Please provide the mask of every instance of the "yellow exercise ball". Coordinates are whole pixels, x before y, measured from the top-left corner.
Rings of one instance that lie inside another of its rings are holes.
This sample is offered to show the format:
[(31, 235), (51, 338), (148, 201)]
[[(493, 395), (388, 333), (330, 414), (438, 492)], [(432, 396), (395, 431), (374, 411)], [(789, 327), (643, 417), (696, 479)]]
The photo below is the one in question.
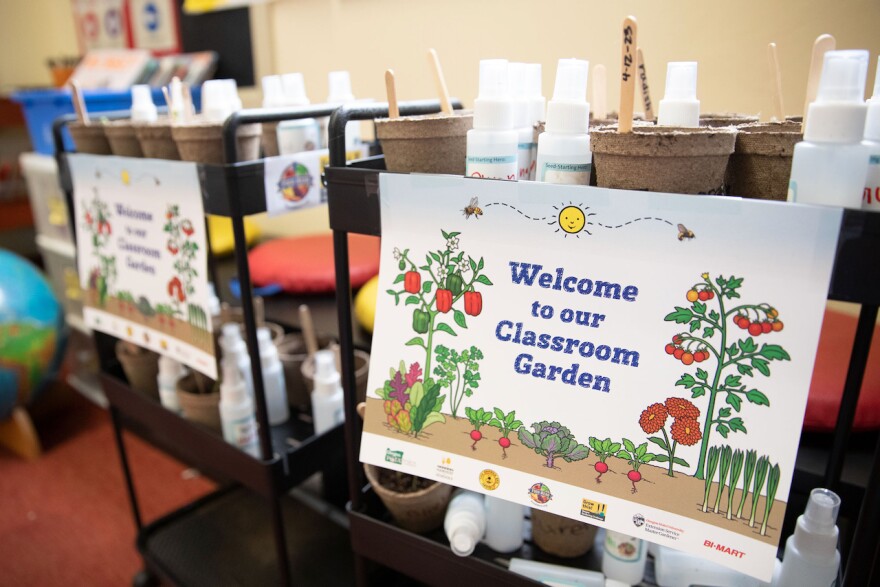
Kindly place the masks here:
[(372, 333), (374, 325), (378, 287), (378, 274), (366, 282), (361, 288), (355, 296), (354, 309), (355, 318), (362, 328), (368, 332)]

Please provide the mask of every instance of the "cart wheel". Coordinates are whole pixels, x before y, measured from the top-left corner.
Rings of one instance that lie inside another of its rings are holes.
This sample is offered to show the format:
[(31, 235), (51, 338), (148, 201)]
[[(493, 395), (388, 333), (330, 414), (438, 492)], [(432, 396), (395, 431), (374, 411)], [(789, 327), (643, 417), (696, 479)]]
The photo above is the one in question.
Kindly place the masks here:
[(143, 570), (135, 575), (132, 581), (132, 587), (158, 587), (159, 583), (158, 579), (151, 573), (147, 570)]

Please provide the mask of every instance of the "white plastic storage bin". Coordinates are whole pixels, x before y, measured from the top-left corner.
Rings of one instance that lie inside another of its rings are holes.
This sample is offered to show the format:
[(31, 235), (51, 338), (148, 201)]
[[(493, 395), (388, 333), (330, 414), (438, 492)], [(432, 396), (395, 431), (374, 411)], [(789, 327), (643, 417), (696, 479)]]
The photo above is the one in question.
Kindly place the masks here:
[(83, 292), (81, 288), (76, 263), (75, 248), (71, 243), (50, 238), (43, 235), (36, 235), (36, 243), (44, 262), (45, 270), (52, 284), (53, 289), (64, 308), (66, 320), (69, 325), (80, 330), (85, 330), (83, 319)]
[(36, 229), (38, 234), (72, 244), (72, 236), (70, 232), (67, 206), (64, 193), (61, 191), (56, 160), (51, 156), (34, 153), (22, 153), (19, 159), (20, 165), (25, 178)]

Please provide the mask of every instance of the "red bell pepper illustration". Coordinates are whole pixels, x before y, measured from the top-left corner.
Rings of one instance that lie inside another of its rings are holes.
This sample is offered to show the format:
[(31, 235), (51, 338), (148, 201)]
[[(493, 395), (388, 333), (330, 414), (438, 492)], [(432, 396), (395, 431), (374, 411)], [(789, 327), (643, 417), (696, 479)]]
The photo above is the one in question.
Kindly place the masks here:
[(444, 313), (449, 312), (452, 306), (452, 292), (447, 289), (438, 289), (436, 293), (436, 306), (438, 311)]
[(472, 316), (477, 316), (481, 313), (482, 307), (482, 293), (475, 291), (466, 291), (464, 294), (464, 301), (465, 313)]
[(183, 285), (180, 279), (175, 276), (169, 281), (168, 286), (168, 295), (173, 297), (176, 296), (179, 302), (183, 302), (187, 299), (183, 289)]
[(415, 271), (409, 271), (405, 273), (404, 284), (404, 288), (406, 292), (413, 294), (419, 293), (421, 289), (421, 277), (419, 272)]
[(187, 236), (191, 236), (194, 232), (194, 228), (190, 220), (184, 219), (181, 223), (180, 227), (183, 233)]

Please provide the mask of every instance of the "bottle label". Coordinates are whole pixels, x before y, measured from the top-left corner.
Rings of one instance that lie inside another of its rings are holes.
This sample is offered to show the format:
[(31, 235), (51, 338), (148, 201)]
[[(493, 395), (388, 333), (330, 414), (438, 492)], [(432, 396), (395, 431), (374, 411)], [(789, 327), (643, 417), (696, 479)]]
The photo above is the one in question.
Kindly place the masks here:
[(548, 156), (542, 159), (541, 169), (539, 171), (539, 181), (549, 183), (571, 185), (589, 185), (591, 170), (591, 154), (587, 161), (583, 161), (573, 162), (570, 157), (562, 156)]
[(624, 562), (634, 562), (639, 560), (642, 556), (642, 551), (644, 547), (644, 542), (637, 538), (611, 532), (607, 532), (605, 542), (605, 554), (617, 560)]
[(223, 436), (226, 441), (249, 453), (254, 455), (258, 454), (257, 433), (256, 423), (254, 417), (250, 415), (223, 423)]
[(867, 179), (863, 194), (862, 209), (876, 211), (880, 211), (880, 154), (872, 154), (869, 159), (869, 163)]
[(518, 176), (518, 163), (517, 156), (513, 155), (507, 156), (468, 156), (466, 162), (466, 176), (485, 179), (498, 179), (515, 181)]
[(519, 180), (528, 180), (534, 177), (536, 164), (536, 151), (534, 143), (518, 143), (518, 166), (519, 170), (518, 177)]

